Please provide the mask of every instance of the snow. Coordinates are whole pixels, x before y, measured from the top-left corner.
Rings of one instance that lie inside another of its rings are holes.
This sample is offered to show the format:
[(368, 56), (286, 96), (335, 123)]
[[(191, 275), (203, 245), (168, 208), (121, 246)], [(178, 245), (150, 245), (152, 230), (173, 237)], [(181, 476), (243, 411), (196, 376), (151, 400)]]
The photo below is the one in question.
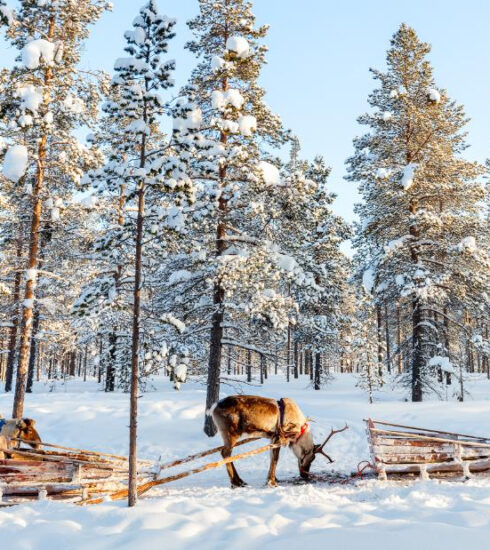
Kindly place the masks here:
[(366, 291), (369, 293), (371, 292), (374, 286), (375, 277), (374, 270), (371, 268), (367, 268), (363, 273), (362, 283)]
[(230, 88), (230, 89), (224, 92), (217, 90), (213, 91), (211, 97), (211, 101), (213, 109), (223, 111), (230, 105), (238, 110), (241, 109), (245, 101), (239, 90)]
[(36, 281), (37, 277), (37, 269), (28, 269), (26, 272), (26, 280), (29, 281)]
[(388, 255), (403, 247), (404, 246), (406, 241), (410, 239), (410, 235), (406, 235), (396, 239), (392, 240), (387, 243), (384, 247), (384, 251), (386, 255)]
[(59, 221), (60, 217), (60, 209), (57, 207), (55, 207), (51, 209), (50, 214), (51, 221)]
[(38, 68), (42, 62), (47, 65), (51, 65), (54, 63), (55, 55), (55, 44), (44, 39), (36, 39), (28, 43), (22, 50), (22, 62), (27, 68), (33, 70)]
[(231, 120), (221, 120), (219, 123), (219, 127), (221, 131), (232, 134), (236, 134), (238, 133), (240, 128), (239, 127), (238, 123)]
[(21, 101), (21, 105), (22, 109), (27, 109), (31, 111), (36, 116), (39, 107), (42, 103), (43, 99), (42, 90), (39, 89), (32, 85), (27, 86), (18, 88), (15, 94)]
[(23, 145), (14, 145), (8, 148), (4, 161), (3, 175), (12, 181), (17, 182), (23, 177), (27, 169), (28, 163), (28, 149)]
[(293, 272), (299, 268), (298, 264), (296, 260), (292, 257), (288, 255), (283, 254), (279, 254), (277, 257), (277, 263), (280, 268), (286, 271)]
[(390, 177), (391, 175), (391, 170), (386, 168), (378, 168), (376, 172), (376, 177), (379, 179), (386, 179)]
[(404, 167), (402, 171), (401, 184), (405, 190), (409, 190), (412, 186), (414, 182), (415, 171), (418, 167), (418, 163), (411, 163)]
[(388, 122), (392, 120), (393, 118), (393, 114), (390, 112), (382, 112), (381, 115), (381, 117), (384, 122)]
[(174, 369), (174, 377), (177, 381), (181, 383), (185, 383), (186, 382), (187, 374), (187, 365), (183, 363), (179, 363)]
[(144, 60), (131, 57), (126, 58), (118, 58), (114, 65), (114, 70), (119, 71), (125, 70), (129, 70), (143, 73), (144, 72), (148, 71), (149, 68), (147, 63)]
[(260, 161), (258, 164), (258, 167), (261, 173), (263, 179), (266, 185), (271, 186), (276, 185), (280, 185), (280, 172), (276, 166), (268, 162), (264, 161)]
[(402, 275), (396, 275), (395, 277), (395, 281), (398, 287), (403, 287), (405, 283), (405, 277)]
[(183, 214), (181, 210), (177, 207), (173, 207), (169, 209), (166, 222), (166, 226), (177, 231), (182, 231), (185, 227), (185, 219)]
[(232, 52), (239, 58), (244, 58), (248, 57), (250, 50), (250, 46), (248, 42), (244, 37), (238, 36), (232, 36), (227, 39), (226, 45), (226, 49)]
[(168, 282), (171, 286), (172, 285), (190, 280), (192, 278), (192, 274), (190, 271), (186, 270), (179, 270), (172, 273), (169, 278)]
[(14, 14), (13, 10), (4, 5), (3, 1), (0, 1), (0, 16), (3, 16), (7, 22), (8, 25), (12, 25), (14, 22)]
[(70, 112), (74, 114), (79, 114), (84, 112), (86, 107), (82, 99), (69, 94), (63, 101), (62, 104), (65, 111)]
[(441, 96), (439, 91), (435, 89), (429, 89), (427, 93), (429, 100), (435, 103), (440, 103), (441, 99)]
[(160, 320), (164, 323), (170, 324), (171, 325), (175, 327), (179, 333), (183, 333), (184, 332), (186, 327), (185, 323), (184, 323), (175, 317), (171, 314), (165, 314), (160, 317)]
[(125, 33), (125, 37), (129, 38), (130, 40), (135, 41), (133, 42), (138, 45), (142, 45), (145, 43), (147, 36), (146, 38), (146, 33), (144, 29), (140, 27), (134, 27), (136, 28), (132, 31), (128, 31)]
[(439, 356), (435, 356), (431, 358), (429, 362), (429, 366), (436, 367), (440, 367), (443, 372), (455, 373), (452, 363), (448, 357)]
[(255, 117), (250, 115), (246, 115), (239, 118), (238, 122), (239, 128), (240, 133), (245, 136), (248, 137), (252, 136), (257, 129), (257, 121)]
[(215, 71), (217, 71), (221, 69), (226, 66), (226, 61), (222, 58), (218, 56), (213, 56), (211, 60), (211, 68)]
[(457, 250), (460, 252), (468, 251), (471, 252), (478, 250), (478, 249), (475, 237), (471, 236), (463, 238), (457, 246)]
[(190, 107), (186, 113), (186, 117), (178, 117), (174, 118), (173, 123), (174, 130), (180, 132), (185, 132), (188, 130), (195, 130), (200, 128), (202, 121), (202, 112), (200, 108), (194, 107)]
[[(306, 545), (314, 548), (389, 550), (485, 548), (490, 532), (490, 481), (481, 479), (461, 483), (440, 481), (386, 482), (367, 480), (352, 484), (327, 484), (281, 485), (273, 490), (264, 486), (269, 458), (267, 453), (236, 463), (239, 473), (250, 484), (246, 489), (230, 490), (225, 468), (219, 468), (154, 489), (141, 499), (136, 507), (129, 509), (124, 501), (85, 507), (50, 501), (31, 503), (0, 510), (0, 527), (3, 548), (44, 550), (69, 546), (70, 550), (147, 549), (164, 547), (173, 550), (214, 550), (218, 548), (303, 550)], [(355, 387), (356, 377), (340, 374), (333, 383), (320, 391), (312, 391), (307, 376), (286, 384), (282, 377), (271, 376), (264, 387), (246, 386), (246, 392), (274, 397), (288, 396), (296, 400), (304, 412), (315, 420), (311, 427), (316, 442), (326, 437), (332, 427), (342, 427), (346, 421), (351, 429), (334, 437), (328, 445), (328, 451), (336, 461), (331, 467), (319, 457), (313, 464), (312, 473), (324, 470), (352, 472), (360, 460), (370, 459), (363, 418), (372, 417), (398, 423), (486, 436), (490, 435), (490, 383), (483, 378), (474, 378), (468, 385), (473, 398), (463, 403), (434, 401), (412, 404), (387, 391), (375, 392), (376, 403), (368, 405), (366, 393)], [(37, 427), (45, 441), (71, 446), (123, 454), (127, 452), (128, 396), (121, 393), (108, 394), (100, 391), (95, 381), (69, 381), (52, 386), (37, 382), (26, 400), (26, 415), (37, 420)], [(155, 379), (156, 391), (144, 394), (139, 400), (139, 456), (166, 462), (219, 444), (219, 438), (209, 439), (202, 432), (205, 388), (191, 379), (176, 393), (168, 379)], [(289, 450), (281, 450), (277, 475), (282, 481), (297, 475), (297, 462)], [(0, 412), (6, 414), (11, 408), (12, 395), (1, 393)], [(232, 388), (224, 388), (222, 396), (233, 393)]]

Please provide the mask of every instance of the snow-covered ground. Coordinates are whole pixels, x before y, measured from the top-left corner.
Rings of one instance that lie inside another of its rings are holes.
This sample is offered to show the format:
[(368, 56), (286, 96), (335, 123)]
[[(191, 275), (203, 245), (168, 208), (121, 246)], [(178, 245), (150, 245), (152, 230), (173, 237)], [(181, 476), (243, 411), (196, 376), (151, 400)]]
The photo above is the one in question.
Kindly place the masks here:
[[(355, 485), (284, 485), (274, 489), (264, 487), (269, 456), (260, 455), (237, 463), (238, 471), (251, 486), (237, 490), (229, 489), (225, 469), (212, 470), (152, 491), (140, 501), (136, 508), (128, 509), (122, 501), (83, 508), (65, 503), (41, 502), (0, 509), (0, 547), (11, 550), (106, 549), (180, 549), (257, 548), (262, 547), (295, 549), (315, 546), (334, 549), (457, 549), (485, 546), (490, 537), (490, 480), (474, 480), (463, 483), (430, 481), (405, 483), (361, 481)], [(370, 416), (377, 419), (483, 435), (490, 435), (490, 383), (483, 379), (474, 380), (467, 386), (471, 394), (465, 403), (433, 401), (419, 404), (404, 402), (401, 396), (388, 392), (378, 394), (378, 403), (368, 405), (365, 393), (355, 387), (355, 378), (344, 374), (322, 391), (316, 392), (309, 388), (307, 378), (286, 385), (280, 378), (273, 378), (262, 388), (247, 388), (247, 392), (275, 397), (288, 396), (296, 399), (305, 413), (315, 419), (312, 428), (319, 441), (332, 427), (342, 427), (346, 421), (351, 429), (333, 438), (328, 451), (337, 460), (331, 468), (344, 472), (354, 471), (359, 461), (369, 456), (362, 418)], [(37, 419), (39, 432), (46, 441), (118, 453), (127, 452), (128, 396), (123, 394), (109, 395), (98, 391), (95, 382), (77, 382), (59, 386), (52, 392), (42, 384), (36, 385), (34, 394), (27, 396), (26, 415)], [(209, 440), (202, 432), (204, 387), (196, 383), (187, 383), (180, 392), (175, 392), (168, 381), (160, 379), (155, 382), (156, 391), (144, 394), (140, 401), (139, 448), (141, 457), (168, 460), (220, 444), (218, 440)], [(277, 477), (284, 479), (298, 475), (296, 462), (289, 450), (282, 450)], [(11, 407), (11, 396), (1, 394), (0, 413), (7, 414)], [(326, 463), (317, 458), (311, 471), (327, 469)], [(235, 393), (230, 387), (222, 393)]]

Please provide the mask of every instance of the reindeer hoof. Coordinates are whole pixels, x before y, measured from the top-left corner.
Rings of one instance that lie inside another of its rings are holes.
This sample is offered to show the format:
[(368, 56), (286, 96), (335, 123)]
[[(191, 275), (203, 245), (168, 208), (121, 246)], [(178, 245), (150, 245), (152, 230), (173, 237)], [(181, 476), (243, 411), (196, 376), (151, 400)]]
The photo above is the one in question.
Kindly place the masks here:
[(241, 480), (234, 480), (231, 485), (231, 488), (234, 489), (244, 487), (248, 486), (247, 485), (244, 481), (240, 479)]
[(274, 488), (278, 486), (278, 481), (276, 480), (268, 480), (267, 482), (267, 486), (271, 488)]

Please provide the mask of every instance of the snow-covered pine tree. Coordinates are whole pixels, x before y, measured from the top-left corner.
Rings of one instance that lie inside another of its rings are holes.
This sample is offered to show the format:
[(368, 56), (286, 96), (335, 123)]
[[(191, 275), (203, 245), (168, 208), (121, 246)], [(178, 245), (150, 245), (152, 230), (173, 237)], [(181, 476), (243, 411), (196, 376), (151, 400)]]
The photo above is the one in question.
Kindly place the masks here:
[[(210, 148), (193, 167), (200, 180), (194, 218), (195, 224), (193, 253), (191, 258), (177, 257), (172, 272), (184, 271), (189, 275), (177, 281), (177, 275), (172, 279), (174, 288), (180, 287), (181, 304), (188, 304), (188, 315), (194, 315), (196, 329), (211, 325), (209, 348), (206, 408), (218, 401), (223, 348), (228, 347), (257, 350), (249, 343), (257, 325), (277, 328), (287, 323), (290, 301), (275, 290), (280, 271), (272, 256), (268, 223), (271, 217), (264, 207), (267, 195), (279, 181), (279, 171), (273, 164), (264, 161), (263, 144), (279, 144), (284, 136), (279, 119), (269, 111), (263, 100), (264, 92), (257, 82), (267, 49), (258, 42), (266, 35), (267, 27), (256, 28), (250, 3), (243, 0), (228, 0), (218, 3), (213, 0), (199, 0), (200, 14), (188, 24), (196, 37), (187, 47), (200, 58), (185, 93), (201, 107), (203, 114), (204, 139)], [(205, 432), (212, 436), (217, 430), (208, 414), (205, 421)], [(191, 291), (196, 301), (189, 296)]]
[(43, 201), (48, 200), (52, 179), (56, 177), (74, 183), (79, 181), (89, 155), (82, 151), (79, 143), (72, 133), (81, 121), (80, 106), (83, 102), (90, 107), (93, 88), (77, 71), (83, 41), (88, 37), (88, 29), (110, 5), (105, 0), (61, 1), (55, 0), (48, 3), (43, 0), (21, 0), (18, 12), (14, 12), (2, 7), (3, 21), (8, 23), (8, 36), (13, 46), (19, 50), (18, 64), (12, 71), (15, 87), (2, 116), (10, 118), (12, 127), (16, 126), (19, 130), (16, 135), (12, 135), (4, 160), (4, 175), (15, 182), (27, 181), (26, 190), (30, 195), (30, 225), (24, 295), (16, 386), (13, 409), (13, 418), (22, 416), (27, 375), (29, 350), (34, 310), (34, 301), (40, 250), (40, 231), (42, 220)]
[(281, 243), (280, 263), (288, 272), (285, 290), (294, 298), (298, 311), (294, 320), (294, 340), (314, 355), (314, 389), (320, 389), (322, 368), (321, 357), (328, 355), (333, 365), (339, 356), (341, 308), (348, 278), (348, 262), (339, 245), (350, 235), (349, 228), (339, 216), (335, 216), (330, 208), (336, 196), (328, 192), (326, 184), (330, 171), (322, 157), (316, 157), (312, 163), (298, 161), (299, 145), (296, 139), (293, 143), (291, 159), (285, 170), (282, 187), (278, 196), (279, 207), (274, 229), (277, 241)]
[[(107, 102), (104, 108), (112, 125), (114, 149), (106, 165), (88, 175), (90, 183), (102, 194), (109, 192), (120, 196), (124, 194), (125, 219), (104, 236), (109, 247), (130, 246), (132, 251), (132, 301), (130, 429), (130, 454), (129, 507), (136, 504), (136, 451), (138, 383), (141, 357), (141, 310), (145, 287), (143, 280), (144, 270), (145, 238), (165, 231), (173, 224), (175, 208), (193, 199), (193, 185), (187, 174), (187, 163), (194, 140), (194, 131), (200, 125), (201, 112), (180, 101), (172, 112), (160, 93), (174, 85), (171, 76), (175, 63), (164, 59), (170, 40), (175, 36), (174, 29), (176, 21), (160, 14), (155, 0), (149, 0), (140, 10), (131, 30), (125, 33), (127, 57), (118, 59), (115, 64), (115, 74), (113, 81), (115, 100)], [(171, 138), (166, 139), (159, 129), (161, 116), (169, 116), (173, 112), (176, 127)], [(104, 279), (109, 287), (116, 288), (119, 276), (117, 272)], [(85, 308), (89, 293), (85, 292), (77, 306), (79, 310)], [(164, 209), (163, 204), (172, 202), (173, 210)]]
[(368, 98), (373, 111), (359, 117), (359, 123), (369, 127), (369, 132), (354, 140), (355, 153), (348, 161), (348, 180), (359, 183), (364, 202), (356, 207), (360, 220), (355, 241), (365, 282), (372, 290), (376, 304), (403, 302), (403, 307), (411, 319), (410, 387), (413, 402), (422, 400), (424, 388), (431, 386), (430, 358), (441, 351), (441, 318), (456, 326), (461, 325), (461, 312), (467, 309), (478, 311), (484, 302), (482, 293), (488, 288), (488, 257), (479, 244), (483, 223), (481, 215), (482, 185), (477, 179), (482, 174), (482, 167), (463, 158), (462, 154), (466, 147), (464, 129), (466, 119), (462, 108), (449, 99), (446, 91), (436, 87), (431, 66), (426, 58), (431, 46), (420, 41), (413, 29), (403, 23), (393, 37), (387, 56), (388, 72), (371, 71), (380, 85)]
[(367, 392), (370, 404), (374, 402), (374, 392), (382, 387), (383, 381), (379, 371), (378, 354), (378, 341), (375, 318), (376, 316), (375, 308), (373, 307), (371, 298), (362, 287), (356, 294), (357, 304), (356, 315), (351, 327), (351, 341), (350, 348), (355, 369), (359, 376), (358, 386)]

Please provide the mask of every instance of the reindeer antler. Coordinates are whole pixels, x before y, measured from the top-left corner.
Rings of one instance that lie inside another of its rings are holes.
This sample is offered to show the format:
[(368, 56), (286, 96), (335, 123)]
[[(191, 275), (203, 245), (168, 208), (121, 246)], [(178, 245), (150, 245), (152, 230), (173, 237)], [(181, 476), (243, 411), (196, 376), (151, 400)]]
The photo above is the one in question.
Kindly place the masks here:
[(349, 428), (347, 424), (341, 429), (335, 430), (332, 428), (330, 433), (322, 444), (317, 446), (316, 447), (314, 453), (319, 453), (326, 457), (328, 459), (329, 463), (333, 463), (334, 462), (329, 455), (324, 452), (323, 449), (328, 442), (331, 438), (331, 437), (348, 429)]

